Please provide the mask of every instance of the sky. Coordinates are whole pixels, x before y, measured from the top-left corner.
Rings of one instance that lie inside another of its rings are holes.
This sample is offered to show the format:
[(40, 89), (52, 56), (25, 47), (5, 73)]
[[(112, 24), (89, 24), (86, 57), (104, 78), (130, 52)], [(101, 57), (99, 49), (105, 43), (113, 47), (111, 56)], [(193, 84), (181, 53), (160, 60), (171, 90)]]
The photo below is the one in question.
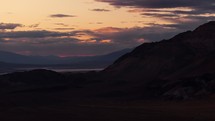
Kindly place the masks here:
[(73, 56), (90, 56), (106, 54), (108, 53), (127, 48), (133, 48), (145, 42), (154, 42), (170, 38), (176, 34), (188, 30), (192, 30), (198, 26), (209, 21), (215, 20), (215, 0), (12, 0), (0, 0), (0, 50), (13, 52), (25, 55), (40, 55), (45, 56), (50, 55), (54, 55), (62, 57)]

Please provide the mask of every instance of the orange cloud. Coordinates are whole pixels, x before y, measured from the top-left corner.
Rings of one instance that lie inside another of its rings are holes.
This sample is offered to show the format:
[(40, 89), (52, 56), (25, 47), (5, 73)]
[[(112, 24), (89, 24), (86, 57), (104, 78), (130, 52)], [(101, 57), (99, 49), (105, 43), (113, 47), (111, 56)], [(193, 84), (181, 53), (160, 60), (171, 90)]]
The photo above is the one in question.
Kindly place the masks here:
[(111, 43), (113, 41), (109, 39), (105, 39), (107, 40), (102, 40), (99, 42), (104, 43)]
[(98, 40), (92, 39), (93, 40), (89, 39), (87, 40), (80, 40), (80, 43), (96, 43), (97, 41)]
[(120, 28), (112, 27), (106, 27), (102, 28), (95, 30), (96, 32), (105, 33), (112, 33), (119, 32), (123, 29)]

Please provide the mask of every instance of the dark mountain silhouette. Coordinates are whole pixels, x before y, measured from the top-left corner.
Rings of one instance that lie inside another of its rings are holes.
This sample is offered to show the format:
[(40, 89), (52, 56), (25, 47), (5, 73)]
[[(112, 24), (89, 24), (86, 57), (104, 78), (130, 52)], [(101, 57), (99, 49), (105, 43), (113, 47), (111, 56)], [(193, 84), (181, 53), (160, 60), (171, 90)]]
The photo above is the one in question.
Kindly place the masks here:
[(22, 92), (49, 92), (53, 91), (66, 90), (68, 87), (73, 88), (74, 88), (85, 79), (82, 78), (82, 74), (71, 75), (69, 76), (59, 73), (49, 70), (41, 69), (37, 69), (35, 70), (27, 71), (10, 73), (8, 74), (0, 75), (0, 94), (7, 92), (13, 92), (11, 93)]
[(215, 22), (210, 22), (199, 27), (193, 31), (188, 31), (180, 34), (168, 40), (164, 40), (159, 42), (151, 43), (147, 43), (140, 46), (135, 49), (131, 52), (121, 57), (105, 70), (105, 72), (111, 74), (112, 76), (116, 75), (116, 78), (122, 78), (138, 80), (150, 80), (158, 78), (164, 78), (162, 79), (171, 78), (176, 78), (188, 76), (193, 76), (206, 73), (213, 72), (215, 71), (215, 68), (209, 69), (209, 65), (213, 66), (214, 62), (215, 46)]
[[(215, 74), (215, 22), (212, 21), (203, 25), (202, 25), (193, 31), (189, 31), (179, 34), (172, 38), (168, 40), (163, 40), (159, 42), (151, 43), (145, 43), (135, 49), (131, 52), (121, 57), (117, 60), (111, 65), (103, 71), (104, 77), (110, 80), (122, 80), (128, 82), (136, 88), (135, 86), (139, 86), (143, 92), (142, 93), (148, 92), (146, 95), (159, 95), (168, 94), (176, 92), (183, 97), (188, 94), (185, 90), (193, 90), (193, 93), (188, 95), (194, 95), (198, 92), (204, 91), (207, 92), (208, 90), (207, 86), (203, 87), (199, 86), (203, 84), (207, 85), (211, 85), (208, 83), (214, 83), (215, 78), (210, 79), (210, 82), (199, 77), (209, 78), (204, 75), (211, 75)], [(183, 85), (187, 85), (186, 82), (191, 84), (188, 86), (181, 86)], [(189, 79), (191, 80), (189, 82), (183, 81)], [(195, 81), (201, 79), (201, 81)], [(199, 83), (196, 86), (195, 83)], [(149, 91), (151, 88), (151, 92)]]

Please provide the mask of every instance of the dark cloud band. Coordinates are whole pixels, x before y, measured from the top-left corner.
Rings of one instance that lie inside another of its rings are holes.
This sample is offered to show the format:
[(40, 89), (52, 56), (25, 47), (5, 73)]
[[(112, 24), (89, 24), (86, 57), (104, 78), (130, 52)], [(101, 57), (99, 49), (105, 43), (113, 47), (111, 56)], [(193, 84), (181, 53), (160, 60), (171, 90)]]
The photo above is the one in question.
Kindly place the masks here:
[(73, 17), (77, 17), (73, 15), (61, 14), (53, 14), (49, 16), (52, 18), (64, 18)]
[(74, 33), (66, 33), (56, 32), (48, 31), (42, 30), (44, 31), (23, 31), (7, 32), (1, 32), (0, 34), (0, 38), (38, 38), (53, 37), (57, 37), (68, 36), (72, 36), (76, 34)]
[(16, 27), (21, 27), (25, 25), (14, 23), (0, 23), (0, 30), (12, 30), (18, 28)]
[(93, 9), (90, 11), (102, 12), (109, 12), (111, 10), (105, 9)]
[(215, 1), (213, 0), (95, 0), (101, 2), (106, 2), (112, 4), (110, 5), (119, 6), (129, 6), (145, 8), (169, 8), (184, 7), (201, 8), (207, 7), (204, 9), (211, 7), (209, 6), (214, 6)]

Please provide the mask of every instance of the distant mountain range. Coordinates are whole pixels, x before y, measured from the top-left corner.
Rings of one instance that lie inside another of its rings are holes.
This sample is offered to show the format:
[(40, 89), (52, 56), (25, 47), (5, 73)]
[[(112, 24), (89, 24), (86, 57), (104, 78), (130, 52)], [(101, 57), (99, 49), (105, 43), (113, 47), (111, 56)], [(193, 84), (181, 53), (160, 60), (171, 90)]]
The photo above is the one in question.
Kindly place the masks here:
[(19, 66), (25, 66), (29, 65), (34, 66), (56, 66), (65, 65), (76, 68), (82, 67), (80, 68), (88, 68), (101, 67), (103, 68), (109, 65), (110, 64), (119, 57), (131, 51), (131, 49), (126, 49), (118, 51), (109, 54), (96, 56), (77, 57), (65, 57), (63, 58), (55, 56), (28, 56), (17, 54), (10, 52), (0, 51), (0, 62), (5, 63), (0, 65), (2, 67), (7, 65), (7, 67), (16, 65)]

